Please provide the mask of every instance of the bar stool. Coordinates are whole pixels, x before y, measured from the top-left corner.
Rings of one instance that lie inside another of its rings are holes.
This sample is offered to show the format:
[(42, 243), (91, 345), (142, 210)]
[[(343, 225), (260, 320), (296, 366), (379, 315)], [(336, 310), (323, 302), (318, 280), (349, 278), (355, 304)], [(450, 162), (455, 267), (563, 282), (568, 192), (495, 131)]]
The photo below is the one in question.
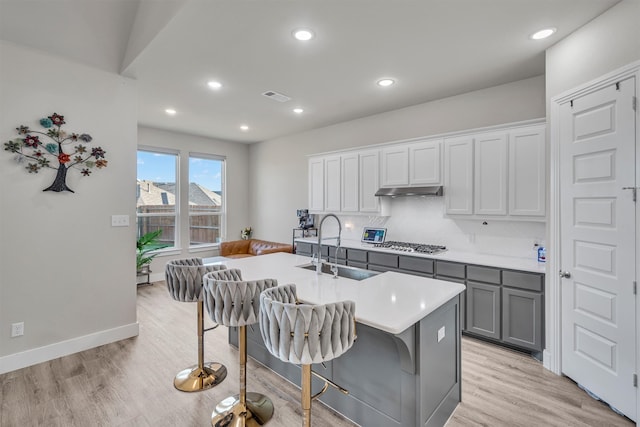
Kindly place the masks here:
[(191, 258), (168, 261), (165, 268), (165, 276), (168, 289), (171, 296), (174, 300), (184, 302), (197, 302), (197, 308), (198, 364), (182, 370), (174, 377), (174, 385), (176, 389), (185, 392), (192, 392), (205, 390), (214, 387), (225, 379), (227, 372), (225, 365), (215, 362), (204, 362), (204, 332), (215, 328), (219, 325), (204, 330), (204, 321), (202, 291), (202, 276), (207, 273), (227, 268), (223, 265), (203, 265), (201, 258)]
[(238, 336), (239, 347), (240, 387), (239, 394), (225, 398), (216, 406), (212, 414), (212, 426), (217, 427), (246, 426), (250, 427), (263, 425), (272, 418), (274, 410), (272, 401), (262, 394), (246, 391), (247, 332), (245, 327), (259, 322), (259, 294), (266, 289), (277, 286), (277, 281), (273, 279), (267, 279), (252, 281), (242, 281), (241, 272), (238, 268), (208, 273), (203, 277), (204, 287), (204, 302), (211, 319), (217, 323), (230, 327), (239, 327)]
[[(337, 358), (351, 348), (356, 337), (355, 328), (355, 303), (351, 301), (344, 301), (319, 305), (302, 304), (298, 302), (295, 283), (265, 290), (260, 297), (260, 330), (267, 349), (272, 355), (285, 362), (302, 365), (301, 399), (303, 412), (303, 427), (311, 427), (311, 401), (326, 391), (329, 383), (347, 395), (349, 393), (344, 389), (311, 370), (311, 363), (320, 363)], [(311, 395), (311, 373), (326, 381), (323, 389), (315, 395)]]

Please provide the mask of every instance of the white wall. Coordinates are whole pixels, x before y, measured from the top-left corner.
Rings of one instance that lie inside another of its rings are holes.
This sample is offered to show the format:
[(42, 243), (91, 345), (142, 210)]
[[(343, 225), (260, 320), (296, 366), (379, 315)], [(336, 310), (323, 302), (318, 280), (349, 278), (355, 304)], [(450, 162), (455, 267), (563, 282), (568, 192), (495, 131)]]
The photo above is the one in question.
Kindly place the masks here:
[[(64, 131), (92, 134), (92, 147), (99, 146), (106, 150), (107, 167), (93, 172), (90, 177), (81, 177), (78, 170), (68, 171), (67, 184), (76, 194), (41, 191), (53, 182), (55, 170), (44, 170), (37, 174), (31, 174), (13, 160), (14, 154), (0, 150), (0, 351), (0, 373), (138, 334), (136, 307), (134, 227), (111, 228), (111, 214), (127, 214), (134, 219), (136, 130), (136, 86), (131, 80), (8, 43), (0, 42), (0, 133), (3, 143), (16, 138), (15, 128), (22, 124), (39, 129), (39, 119), (55, 112), (65, 116)], [(25, 322), (25, 335), (10, 339), (10, 323)]]
[[(250, 193), (251, 222), (257, 237), (285, 242), (290, 241), (292, 228), (297, 226), (296, 209), (307, 208), (307, 155), (317, 153), (450, 132), (539, 118), (545, 116), (544, 80), (543, 75), (533, 78), (364, 118), (252, 145), (250, 149)], [(430, 240), (430, 236), (418, 236), (411, 238), (411, 233), (423, 228), (424, 220), (410, 215), (412, 209), (405, 209), (401, 202), (394, 202), (392, 217), (389, 222), (393, 227), (392, 233), (413, 241)], [(527, 234), (526, 242), (540, 234), (540, 224), (532, 231), (525, 225), (517, 223), (509, 228), (517, 235)], [(443, 217), (435, 209), (429, 228), (444, 226)], [(378, 223), (386, 220), (374, 217), (366, 217), (357, 220), (356, 234), (363, 222)], [(471, 231), (468, 225), (456, 225), (464, 236)], [(450, 242), (462, 242), (466, 237), (452, 237)], [(487, 227), (486, 231), (488, 240), (495, 234)], [(477, 233), (486, 233), (484, 228)]]
[[(225, 240), (235, 240), (240, 239), (240, 230), (249, 225), (249, 212), (248, 185), (249, 173), (248, 169), (249, 149), (248, 145), (235, 142), (230, 142), (142, 126), (138, 127), (138, 144), (142, 146), (166, 148), (179, 150), (181, 160), (179, 170), (181, 182), (186, 186), (188, 182), (188, 163), (189, 153), (208, 154), (217, 155), (226, 157), (226, 185), (227, 219), (226, 230), (227, 234)], [(171, 259), (214, 256), (218, 254), (217, 250), (210, 249), (205, 251), (189, 252), (188, 242), (184, 241), (178, 253), (173, 252), (169, 255), (157, 256), (152, 263), (151, 269), (154, 273), (150, 279), (155, 280), (162, 280), (164, 276), (164, 264)], [(188, 236), (188, 227), (185, 222), (179, 231), (182, 236)]]
[(640, 58), (640, 0), (624, 0), (618, 4), (548, 49), (546, 53), (546, 91), (548, 100), (562, 93), (628, 64)]

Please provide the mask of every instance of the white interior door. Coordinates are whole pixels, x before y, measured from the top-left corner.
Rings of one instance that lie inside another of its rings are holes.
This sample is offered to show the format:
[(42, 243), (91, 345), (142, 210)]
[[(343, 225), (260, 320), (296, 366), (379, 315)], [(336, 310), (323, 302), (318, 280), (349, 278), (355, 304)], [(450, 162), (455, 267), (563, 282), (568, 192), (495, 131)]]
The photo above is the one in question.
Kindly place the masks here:
[(634, 288), (636, 262), (635, 241), (637, 234), (633, 192), (622, 188), (635, 186), (636, 161), (635, 116), (632, 101), (635, 91), (635, 78), (631, 78), (579, 97), (560, 106), (561, 250), (561, 271), (566, 273), (561, 280), (562, 346), (562, 372), (632, 419), (636, 421), (636, 390), (634, 386), (636, 337), (636, 300)]

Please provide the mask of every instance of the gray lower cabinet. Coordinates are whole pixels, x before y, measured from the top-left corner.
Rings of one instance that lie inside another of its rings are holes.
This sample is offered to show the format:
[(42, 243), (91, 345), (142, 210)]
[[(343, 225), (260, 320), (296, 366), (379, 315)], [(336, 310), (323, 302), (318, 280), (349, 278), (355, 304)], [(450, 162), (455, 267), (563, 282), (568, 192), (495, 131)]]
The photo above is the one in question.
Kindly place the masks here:
[(313, 246), (311, 243), (303, 242), (297, 242), (295, 248), (295, 250), (296, 254), (306, 256), (312, 256), (313, 252)]
[(501, 287), (496, 285), (472, 282), (468, 281), (466, 292), (466, 305), (467, 315), (466, 319), (467, 325), (466, 331), (472, 333), (497, 340), (501, 339)]
[(398, 255), (389, 254), (385, 253), (373, 252), (369, 252), (368, 257), (368, 268), (371, 270), (383, 272), (388, 271), (398, 271)]
[(346, 261), (347, 253), (347, 249), (343, 247), (337, 248), (334, 246), (328, 246), (328, 262), (336, 262), (336, 259), (338, 264), (345, 265), (347, 264), (347, 259)]
[[(360, 268), (383, 272), (388, 271), (396, 271), (465, 284), (467, 288), (460, 297), (460, 326), (462, 331), (468, 334), (491, 339), (492, 341), (532, 352), (534, 356), (543, 350), (544, 330), (544, 274), (475, 265), (408, 255), (401, 255), (351, 248), (347, 248), (338, 252), (338, 263)], [(297, 245), (297, 253), (311, 256), (316, 245), (304, 242)], [(322, 245), (323, 259), (330, 255), (333, 263), (336, 248)]]
[(398, 261), (398, 266), (400, 270), (404, 273), (423, 276), (428, 277), (433, 277), (434, 271), (434, 261), (430, 259), (418, 257), (404, 256), (399, 256)]
[[(317, 246), (319, 245), (306, 242), (297, 242), (296, 247), (296, 251), (295, 249), (296, 254), (306, 256), (312, 256), (317, 253)], [(327, 259), (329, 254), (329, 246), (325, 245), (321, 245), (321, 255), (323, 259)]]
[(503, 312), (502, 325), (502, 341), (514, 345), (537, 351), (543, 351), (542, 339), (543, 335), (542, 328), (543, 323), (542, 296), (540, 293), (504, 287), (502, 289)]

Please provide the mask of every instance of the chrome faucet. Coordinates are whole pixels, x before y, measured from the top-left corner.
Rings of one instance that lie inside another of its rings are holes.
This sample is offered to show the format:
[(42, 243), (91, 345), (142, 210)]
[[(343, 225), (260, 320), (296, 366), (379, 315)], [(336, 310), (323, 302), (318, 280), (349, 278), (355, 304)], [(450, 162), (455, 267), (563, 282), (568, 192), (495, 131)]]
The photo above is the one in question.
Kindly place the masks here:
[(322, 268), (321, 248), (322, 236), (322, 226), (324, 222), (327, 218), (331, 217), (335, 218), (338, 224), (339, 229), (337, 238), (336, 253), (337, 257), (337, 251), (340, 246), (341, 242), (341, 223), (338, 217), (334, 214), (326, 214), (322, 219), (318, 227), (318, 242), (317, 247), (318, 261), (316, 265), (316, 272), (320, 275)]

